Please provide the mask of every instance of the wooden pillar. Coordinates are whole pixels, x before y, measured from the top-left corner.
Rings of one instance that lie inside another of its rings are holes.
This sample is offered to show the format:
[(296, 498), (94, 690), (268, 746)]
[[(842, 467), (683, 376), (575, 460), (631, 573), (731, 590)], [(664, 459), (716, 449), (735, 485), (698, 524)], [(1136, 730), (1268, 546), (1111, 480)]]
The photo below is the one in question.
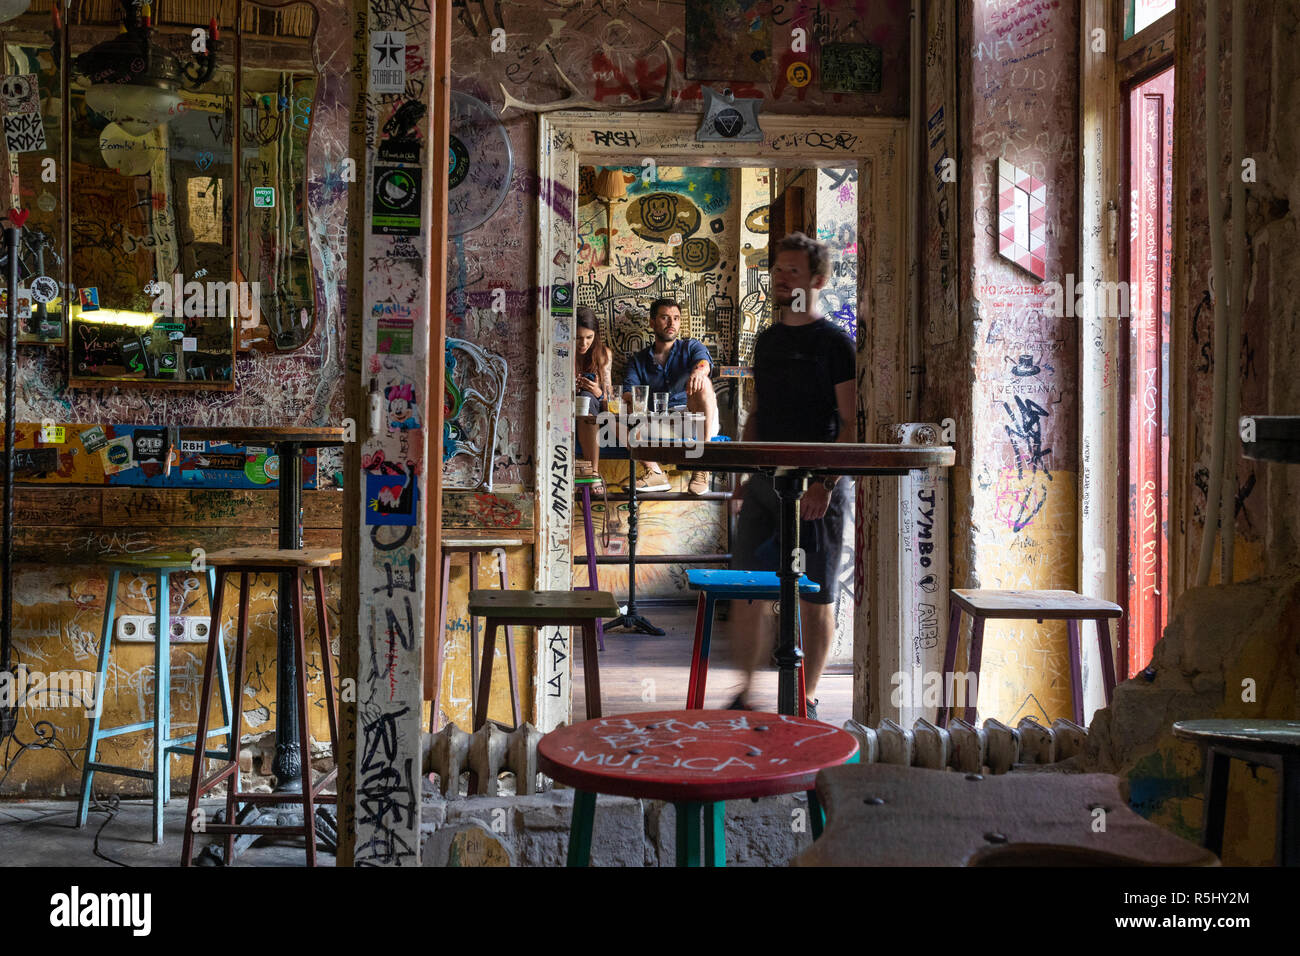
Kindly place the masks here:
[[(349, 205), (347, 414), (356, 427), (356, 439), (346, 449), (341, 672), (356, 682), (350, 699), (345, 685), (340, 763), (340, 865), (419, 865), (420, 745), (423, 720), (423, 655), (426, 611), (435, 607), (439, 595), (425, 585), (426, 554), (438, 555), (441, 482), (441, 414), (447, 158), (446, 137), (451, 0), (436, 0), (432, 6), (383, 7), (358, 1), (354, 7), (353, 81), (355, 94), (349, 157), (356, 164)], [(418, 151), (383, 150), (386, 122), (407, 102), (425, 107), (415, 126)], [(386, 303), (409, 306), (412, 328), (409, 346), (401, 335), (378, 340), (375, 307)]]

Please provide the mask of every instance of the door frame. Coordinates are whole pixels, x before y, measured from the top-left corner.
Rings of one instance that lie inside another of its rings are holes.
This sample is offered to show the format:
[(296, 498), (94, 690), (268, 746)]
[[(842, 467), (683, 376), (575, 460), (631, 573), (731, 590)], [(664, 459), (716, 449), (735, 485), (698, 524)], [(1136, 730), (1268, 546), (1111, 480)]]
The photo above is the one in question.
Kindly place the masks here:
[[(535, 588), (565, 590), (572, 588), (573, 452), (572, 324), (577, 272), (576, 217), (580, 165), (640, 166), (649, 157), (660, 165), (722, 166), (857, 166), (859, 170), (858, 215), (858, 435), (866, 441), (882, 424), (902, 422), (906, 407), (908, 329), (912, 310), (909, 276), (913, 263), (906, 213), (915, 206), (907, 196), (909, 148), (906, 119), (781, 115), (762, 116), (763, 139), (758, 142), (698, 142), (695, 137), (702, 117), (697, 113), (656, 113), (563, 111), (540, 116), (538, 146), (537, 346), (536, 525)], [(541, 628), (536, 644), (534, 722), (544, 732), (572, 719), (571, 646), (568, 628)], [(871, 552), (856, 554), (854, 647), (880, 647), (877, 618), (860, 604), (876, 569), (889, 574), (890, 563), (876, 560), (877, 537), (871, 535)], [(873, 524), (877, 509), (874, 479), (862, 479), (858, 488), (858, 534)], [(865, 721), (867, 668), (854, 666), (854, 716)], [(553, 289), (568, 287), (568, 304), (553, 310)]]

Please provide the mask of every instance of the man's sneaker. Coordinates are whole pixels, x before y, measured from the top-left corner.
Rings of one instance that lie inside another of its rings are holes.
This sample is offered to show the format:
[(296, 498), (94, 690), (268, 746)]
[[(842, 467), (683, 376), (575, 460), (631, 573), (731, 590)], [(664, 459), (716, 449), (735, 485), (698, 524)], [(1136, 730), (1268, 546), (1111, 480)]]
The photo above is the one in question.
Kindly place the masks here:
[(672, 488), (663, 470), (647, 470), (646, 474), (637, 479), (636, 486), (638, 493), (668, 491)]
[(710, 480), (710, 473), (706, 471), (696, 471), (692, 473), (688, 486), (688, 490), (690, 494), (699, 496), (704, 494), (709, 490)]
[(818, 720), (817, 708), (818, 700), (805, 698), (806, 710), (807, 719)]
[(754, 709), (746, 704), (745, 696), (743, 693), (737, 695), (726, 708), (728, 710), (739, 710), (746, 711)]

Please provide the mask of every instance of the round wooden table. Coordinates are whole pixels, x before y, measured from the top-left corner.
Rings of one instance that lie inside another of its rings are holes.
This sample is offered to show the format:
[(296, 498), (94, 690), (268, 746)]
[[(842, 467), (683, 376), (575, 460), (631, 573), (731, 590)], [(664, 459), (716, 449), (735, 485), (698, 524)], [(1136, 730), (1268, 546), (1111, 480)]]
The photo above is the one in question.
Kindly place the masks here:
[(810, 479), (832, 476), (901, 476), (915, 470), (954, 465), (955, 449), (945, 445), (918, 445), (846, 443), (820, 443), (706, 442), (689, 444), (663, 441), (642, 445), (633, 442), (630, 448), (631, 457), (711, 471), (742, 473), (764, 472), (773, 475), (773, 485), (782, 505), (778, 537), (781, 556), (778, 646), (774, 656), (779, 670), (778, 709), (782, 714), (797, 714), (798, 672), (803, 663), (796, 633), (796, 588), (802, 569), (798, 566), (799, 532), (799, 502)]
[[(538, 750), (540, 771), (576, 790), (567, 865), (584, 867), (589, 863), (596, 794), (601, 793), (673, 802), (676, 813), (676, 858), (678, 866), (701, 866), (701, 842), (705, 850), (703, 866), (725, 866), (723, 814), (725, 800), (751, 798), (810, 790), (820, 769), (856, 761), (859, 746), (851, 734), (815, 720), (755, 711), (681, 710), (630, 714), (589, 720), (556, 730), (542, 737)], [(810, 815), (820, 811), (810, 805)]]

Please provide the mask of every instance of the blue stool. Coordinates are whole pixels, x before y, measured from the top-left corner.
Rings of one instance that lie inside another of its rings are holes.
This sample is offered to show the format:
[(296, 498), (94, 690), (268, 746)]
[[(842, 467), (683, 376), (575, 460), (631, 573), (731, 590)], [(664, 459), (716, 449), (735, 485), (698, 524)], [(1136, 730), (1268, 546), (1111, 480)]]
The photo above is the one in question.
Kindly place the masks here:
[[(761, 571), (689, 569), (687, 575), (689, 589), (699, 591), (694, 645), (688, 689), (686, 709), (703, 709), (715, 603), (720, 599), (738, 599), (749, 600), (778, 599), (780, 595), (780, 581), (777, 573)], [(818, 593), (821, 586), (801, 575), (798, 584), (799, 594)], [(800, 716), (806, 716), (803, 674), (801, 667), (799, 695)], [(798, 608), (796, 607), (796, 624), (798, 624)]]
[[(154, 844), (161, 844), (163, 836), (163, 806), (170, 801), (170, 754), (194, 755), (195, 747), (184, 745), (196, 741), (196, 733), (173, 738), (171, 734), (170, 705), (170, 663), (169, 574), (193, 570), (189, 554), (142, 554), (111, 560), (100, 649), (97, 668), (96, 691), (80, 792), (78, 827), (86, 826), (93, 778), (96, 771), (153, 780), (154, 786)], [(100, 727), (109, 654), (113, 636), (117, 589), (122, 572), (154, 575), (156, 585), (154, 654), (155, 684), (153, 719), (106, 729)], [(153, 729), (153, 769), (140, 769), (100, 763), (95, 760), (99, 743), (102, 739)], [(204, 750), (205, 756), (231, 760), (237, 759), (237, 742), (231, 734), (231, 698), (226, 676), (224, 645), (218, 633), (216, 641), (219, 659), (218, 676), (224, 726), (210, 731), (207, 736), (226, 735), (228, 748), (224, 751)], [(203, 573), (211, 603), (215, 586), (215, 573), (210, 568)]]

